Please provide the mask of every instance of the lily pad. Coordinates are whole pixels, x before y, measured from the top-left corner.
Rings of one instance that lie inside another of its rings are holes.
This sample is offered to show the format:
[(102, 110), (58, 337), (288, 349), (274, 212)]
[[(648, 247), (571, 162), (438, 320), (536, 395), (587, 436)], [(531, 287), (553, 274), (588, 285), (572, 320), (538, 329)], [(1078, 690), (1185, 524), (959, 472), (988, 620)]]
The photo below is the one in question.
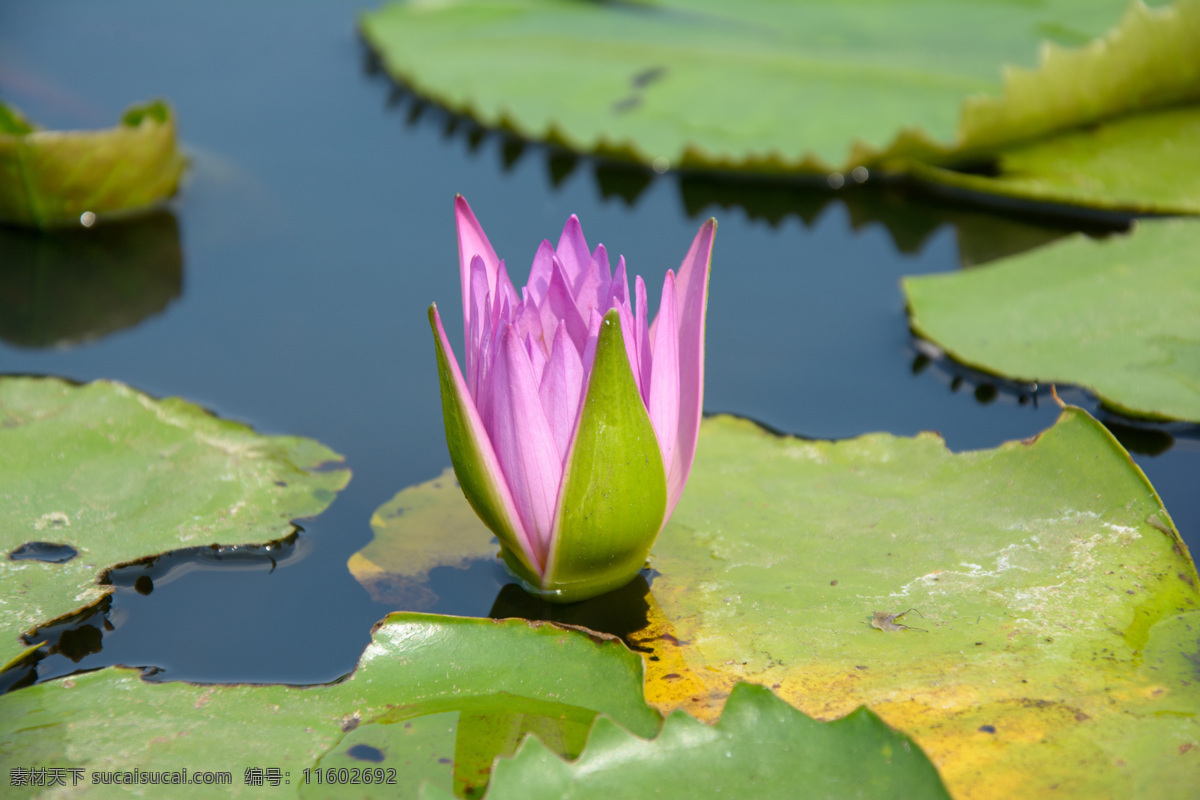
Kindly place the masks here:
[(916, 3), (753, 0), (731, 4), (710, 0), (670, 0), (630, 3), (583, 3), (566, 0), (419, 0), (390, 4), (361, 18), (361, 30), (389, 73), (419, 93), (485, 124), (572, 148), (664, 167), (696, 167), (775, 173), (844, 170), (908, 159), (938, 162), (959, 159), (1116, 116), (1200, 99), (1200, 0), (1183, 0), (1164, 10), (1124, 2), (1060, 0), (1034, 4), (957, 3), (929, 0)]
[[(646, 794), (650, 786), (658, 798), (732, 797), (781, 798), (950, 798), (930, 761), (906, 736), (893, 731), (868, 709), (860, 709), (833, 723), (820, 723), (797, 711), (765, 689), (741, 683), (732, 693), (719, 722), (710, 727), (679, 711), (668, 717), (658, 738), (643, 742), (603, 717), (597, 721), (581, 758), (570, 764), (537, 740), (529, 740), (514, 759), (498, 761), (486, 800), (631, 797)], [(421, 798), (450, 797), (427, 787)]]
[(1127, 212), (1171, 214), (1200, 214), (1200, 106), (1194, 105), (1125, 117), (1004, 151), (997, 158), (994, 175), (971, 174), (916, 162), (908, 166), (913, 175), (929, 183), (952, 188), (984, 201), (993, 196)]
[(367, 590), (376, 602), (402, 605), (407, 608), (420, 603), (426, 590), (423, 585), (432, 569), (443, 566), (465, 568), (473, 561), (497, 556), (498, 548), (495, 538), (465, 501), (452, 467), (433, 480), (402, 490), (372, 514), (371, 525), (375, 537), (366, 546), (352, 555), (347, 564), (349, 571)]
[(1140, 221), (1130, 235), (1096, 241), (1080, 236), (977, 269), (904, 279), (914, 331), (971, 367), (1023, 381), (1081, 384), (1099, 395), (1104, 404), (1130, 416), (1200, 422), (1200, 224), (1187, 220)]
[(100, 224), (92, 229), (61, 229), (48, 232), (0, 225), (0, 251), (5, 255), (0, 277), (0, 338), (18, 346), (34, 348), (63, 347), (80, 344), (132, 326), (162, 311), (181, 294), (183, 285), (183, 259), (176, 217), (167, 211), (156, 211), (114, 224)]
[[(275, 769), (273, 794), (295, 797), (362, 797), (364, 793), (413, 796), (420, 781), (429, 779), (451, 788), (458, 747), (480, 751), (487, 744), (477, 726), (463, 735), (461, 717), (518, 714), (544, 718), (530, 725), (541, 731), (559, 723), (587, 724), (600, 712), (642, 737), (656, 734), (661, 719), (641, 698), (641, 661), (613, 638), (602, 638), (550, 625), (401, 613), (388, 616), (378, 627), (355, 672), (347, 680), (326, 686), (198, 686), (184, 683), (148, 684), (130, 669), (112, 668), (22, 689), (0, 697), (0, 769), (8, 776), (13, 768), (46, 765), (63, 769), (69, 786), (71, 769), (81, 769), (84, 779), (76, 791), (105, 794), (105, 787), (88, 785), (96, 772), (229, 772), (228, 785), (188, 786), (189, 797), (259, 796), (272, 782), (263, 772)], [(350, 784), (350, 768), (360, 770), (356, 784)]]
[[(1200, 767), (1200, 695), (1178, 669), (1147, 675), (1143, 667), (1163, 624), (1200, 608), (1196, 569), (1154, 490), (1110, 433), (1081, 409), (1067, 407), (1054, 427), (1032, 440), (955, 455), (932, 433), (905, 439), (879, 433), (833, 444), (774, 436), (747, 422), (726, 418), (707, 419), (688, 491), (655, 548), (654, 599), (673, 629), (670, 636), (636, 638), (658, 656), (670, 652), (687, 665), (673, 701), (671, 679), (656, 686), (656, 706), (708, 712), (738, 680), (761, 683), (817, 719), (835, 719), (864, 704), (914, 739), (937, 765), (953, 796), (1032, 797), (1054, 794), (1066, 797), (1138, 796), (1135, 787), (1151, 787), (1148, 797), (1188, 797), (1194, 782), (1157, 778)], [(1176, 713), (1162, 714), (1166, 697)]]
[(127, 109), (116, 127), (94, 131), (43, 131), (36, 128), (14, 109), (0, 105), (0, 220), (42, 228), (79, 224), (85, 211), (97, 215), (141, 210), (174, 195), (186, 162), (177, 145), (174, 116), (165, 102), (157, 100)]
[(653, 590), (643, 598), (643, 628), (621, 633), (646, 658), (646, 700), (665, 713), (679, 709), (715, 722), (732, 687), (743, 680), (761, 684), (815, 719), (839, 719), (864, 704), (928, 753), (953, 796), (984, 797), (1186, 796), (1200, 767), (1200, 686), (1194, 672), (1200, 626), (1188, 629), (1200, 614), (1200, 577), (1157, 494), (1111, 433), (1080, 409), (1067, 406), (1055, 426), (1034, 439), (979, 452), (951, 453), (934, 433), (905, 438), (878, 433), (840, 442), (818, 442), (774, 435), (747, 421), (726, 417), (705, 419), (689, 486), (653, 551)]
[[(177, 398), (156, 400), (121, 384), (103, 381), (77, 386), (58, 379), (0, 377), (0, 578), (5, 590), (0, 597), (0, 665), (25, 650), (18, 637), (34, 628), (98, 602), (112, 590), (97, 581), (109, 568), (175, 549), (205, 545), (263, 543), (282, 538), (294, 530), (290, 521), (322, 512), (351, 478), (348, 470), (314, 471), (316, 467), (341, 457), (315, 441), (294, 437), (260, 435), (241, 424), (218, 419), (202, 409)], [(59, 563), (10, 556), (30, 541), (71, 547), (78, 555)]]

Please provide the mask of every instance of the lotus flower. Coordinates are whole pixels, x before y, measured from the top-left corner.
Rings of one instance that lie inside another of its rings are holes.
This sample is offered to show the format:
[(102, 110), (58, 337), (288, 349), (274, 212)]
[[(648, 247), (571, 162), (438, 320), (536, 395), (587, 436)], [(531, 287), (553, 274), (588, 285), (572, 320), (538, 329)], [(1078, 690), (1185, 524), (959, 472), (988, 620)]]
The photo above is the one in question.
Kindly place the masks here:
[(693, 462), (702, 410), (705, 310), (715, 219), (701, 226), (677, 274), (667, 270), (657, 319), (648, 323), (645, 285), (640, 276), (629, 282), (623, 256), (612, 273), (604, 245), (589, 251), (577, 217), (569, 217), (556, 247), (544, 240), (534, 256), (528, 284), (518, 294), (465, 199), (458, 196), (456, 208), (466, 350), (465, 373), (456, 361), (435, 304), (431, 308), (447, 442), (458, 481), (473, 509), (498, 538), (505, 563), (528, 590), (556, 603), (583, 600), (622, 586), (639, 573), (653, 543), (678, 503)]

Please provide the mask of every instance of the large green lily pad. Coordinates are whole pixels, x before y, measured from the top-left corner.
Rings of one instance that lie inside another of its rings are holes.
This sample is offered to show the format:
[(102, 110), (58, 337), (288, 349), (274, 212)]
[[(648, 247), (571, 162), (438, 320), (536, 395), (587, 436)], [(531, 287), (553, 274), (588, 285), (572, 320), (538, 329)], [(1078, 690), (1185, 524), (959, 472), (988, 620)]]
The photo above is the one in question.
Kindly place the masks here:
[(1054, 0), (1037, 4), (922, 2), (753, 0), (732, 4), (711, 0), (666, 0), (632, 3), (582, 3), (569, 0), (415, 0), (389, 5), (363, 16), (360, 29), (391, 75), (429, 97), (488, 126), (510, 128), (525, 137), (656, 165), (747, 170), (766, 173), (843, 170), (912, 158), (937, 162), (957, 159), (1125, 114), (1200, 98), (1200, 1), (1182, 0), (1170, 8), (1153, 10), (1121, 0)]
[(1125, 117), (1002, 152), (996, 162), (996, 175), (969, 174), (926, 164), (910, 164), (912, 173), (924, 181), (956, 189), (983, 199), (993, 195), (1083, 207), (1165, 214), (1200, 214), (1200, 106), (1193, 105)]
[(142, 210), (175, 194), (186, 161), (177, 145), (174, 116), (165, 102), (157, 100), (127, 109), (116, 127), (94, 131), (46, 131), (38, 129), (13, 109), (0, 104), (0, 220), (42, 228), (79, 224), (85, 211), (97, 215)]
[(914, 331), (966, 365), (1022, 381), (1075, 383), (1096, 392), (1105, 404), (1128, 415), (1162, 419), (1200, 421), (1200, 224), (1187, 220), (1141, 220), (1131, 234), (1097, 241), (1080, 236), (974, 270), (904, 279)]
[[(291, 520), (321, 513), (350, 479), (349, 470), (313, 470), (341, 457), (315, 441), (296, 437), (259, 435), (243, 424), (222, 420), (178, 398), (155, 400), (124, 385), (103, 380), (80, 386), (56, 379), (0, 377), (0, 584), (0, 665), (24, 651), (19, 636), (36, 627), (95, 603), (112, 590), (97, 581), (109, 568), (175, 549), (216, 544), (258, 544), (282, 538), (292, 532)], [(64, 563), (12, 559), (11, 554), (29, 541), (66, 545), (79, 553)]]
[[(487, 800), (545, 800), (632, 797), (650, 793), (659, 798), (733, 797), (778, 798), (950, 798), (930, 761), (905, 735), (893, 731), (867, 709), (860, 709), (833, 723), (820, 723), (800, 713), (765, 689), (741, 683), (732, 693), (719, 722), (710, 727), (679, 711), (669, 716), (655, 741), (641, 741), (603, 717), (596, 723), (582, 757), (570, 764), (536, 740), (529, 740), (514, 759), (498, 761)], [(421, 795), (426, 800), (447, 795), (428, 789)]]
[[(480, 793), (487, 778), (459, 772), (457, 751), (472, 753), (461, 761), (465, 769), (513, 751), (480, 719), (522, 716), (529, 729), (551, 733), (589, 724), (601, 712), (644, 738), (658, 732), (660, 717), (643, 701), (641, 661), (617, 641), (545, 624), (394, 613), (381, 623), (355, 671), (347, 680), (323, 687), (208, 686), (145, 683), (134, 670), (112, 668), (18, 690), (0, 697), (0, 771), (40, 766), (82, 770), (83, 782), (63, 794), (91, 797), (125, 796), (121, 787), (93, 785), (91, 774), (108, 771), (172, 772), (176, 770), (230, 772), (228, 785), (186, 787), (187, 797), (261, 796), (264, 791), (288, 797), (414, 796), (421, 780)], [(573, 734), (563, 737), (561, 755), (576, 756), (583, 737)], [(340, 767), (359, 769), (358, 784), (337, 780)], [(274, 789), (268, 776), (247, 774), (247, 770), (276, 770)]]
[[(1186, 797), (1200, 768), (1200, 676), (1195, 673), (1200, 631), (1200, 578), (1167, 512), (1137, 466), (1106, 429), (1080, 409), (1067, 406), (1055, 426), (1034, 439), (979, 452), (952, 454), (935, 434), (904, 438), (879, 433), (835, 443), (775, 436), (749, 422), (721, 416), (705, 420), (688, 489), (651, 555), (656, 575), (645, 601), (647, 625), (624, 637), (646, 656), (646, 697), (664, 713), (680, 708), (714, 722), (728, 693), (740, 680), (762, 684), (810, 716), (831, 721), (865, 705), (928, 752), (955, 797)], [(451, 552), (470, 536), (465, 531), (446, 538)], [(444, 498), (465, 507), (460, 495)]]
[[(902, 439), (881, 433), (829, 444), (776, 436), (730, 417), (707, 420), (688, 490), (654, 550), (654, 595), (673, 631), (643, 636), (641, 644), (673, 654), (687, 666), (647, 687), (660, 707), (708, 708), (740, 679), (764, 684), (812, 716), (835, 719), (864, 703), (891, 725), (909, 733), (937, 765), (952, 794), (962, 797), (1134, 797), (1141, 786), (1153, 797), (1189, 797), (1195, 781), (1172, 781), (1182, 771), (1200, 775), (1200, 697), (1179, 653), (1195, 653), (1200, 628), (1161, 635), (1161, 625), (1200, 608), (1196, 569), (1154, 490), (1111, 434), (1079, 408), (1067, 407), (1054, 427), (1032, 440), (953, 455), (934, 434)], [(1150, 674), (1144, 668), (1156, 646), (1175, 667)]]

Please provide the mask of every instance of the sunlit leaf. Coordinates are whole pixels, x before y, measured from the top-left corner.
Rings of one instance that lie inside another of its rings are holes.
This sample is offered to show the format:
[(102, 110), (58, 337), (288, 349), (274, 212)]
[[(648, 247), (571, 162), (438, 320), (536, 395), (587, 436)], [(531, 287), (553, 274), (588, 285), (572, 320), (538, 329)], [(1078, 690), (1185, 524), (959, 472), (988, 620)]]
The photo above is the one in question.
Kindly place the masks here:
[(1169, 214), (1200, 214), (1200, 106), (1193, 105), (1121, 118), (1001, 152), (996, 162), (996, 175), (970, 174), (923, 164), (909, 165), (916, 177), (974, 195), (997, 195), (1018, 199), (1114, 210)]
[(660, 165), (748, 170), (758, 172), (826, 171), (881, 164), (898, 157), (934, 161), (956, 159), (1132, 112), (1200, 98), (1200, 0), (1182, 0), (1166, 11), (1120, 1), (1055, 0), (1043, 3), (858, 2), (750, 0), (733, 4), (710, 0), (667, 0), (632, 3), (584, 3), (565, 0), (416, 0), (391, 4), (363, 16), (360, 29), (393, 77), (454, 111), (469, 114), (486, 126), (510, 128), (523, 137), (551, 141), (581, 152), (595, 152)]
[(176, 143), (175, 122), (170, 107), (158, 100), (128, 108), (115, 128), (91, 131), (45, 131), (36, 129), (14, 110), (0, 105), (0, 220), (38, 227), (78, 225), (85, 211), (96, 215), (141, 210), (175, 194), (185, 161)]
[[(955, 455), (932, 433), (906, 439), (879, 433), (841, 442), (813, 442), (773, 435), (748, 422), (720, 416), (705, 420), (688, 490), (652, 552), (653, 586), (618, 632), (646, 658), (645, 698), (665, 713), (678, 708), (714, 723), (731, 688), (743, 679), (767, 686), (802, 711), (823, 720), (837, 719), (866, 704), (890, 725), (909, 734), (936, 764), (953, 795), (985, 798), (1133, 796), (1181, 797), (1200, 766), (1200, 675), (1194, 673), (1200, 627), (1187, 628), (1200, 606), (1196, 569), (1154, 490), (1110, 433), (1080, 409), (1067, 407), (1056, 425), (1033, 440)], [(506, 586), (492, 613), (537, 615), (572, 612), (520, 601), (520, 589)], [(596, 626), (598, 609), (582, 609), (569, 621)], [(592, 602), (636, 605), (618, 592)], [(467, 507), (461, 496), (447, 492), (441, 499)], [(462, 537), (447, 530), (451, 550)]]
[[(935, 435), (901, 438), (879, 433), (831, 444), (774, 436), (749, 423), (724, 417), (706, 420), (689, 488), (654, 550), (654, 597), (673, 635), (634, 637), (658, 659), (669, 653), (684, 662), (687, 679), (706, 688), (661, 678), (653, 699), (664, 712), (678, 706), (711, 718), (720, 698), (740, 679), (764, 684), (801, 710), (822, 719), (839, 718), (864, 703), (890, 725), (909, 734), (932, 759), (953, 795), (977, 798), (1138, 796), (1187, 797), (1195, 783), (1169, 779), (1200, 767), (1200, 701), (1176, 642), (1195, 648), (1196, 630), (1163, 636), (1161, 626), (1198, 608), (1197, 572), (1155, 492), (1115, 439), (1083, 411), (1068, 406), (1055, 426), (1032, 441), (1010, 443), (993, 450), (952, 454)], [(1144, 654), (1153, 651), (1169, 656), (1171, 668), (1148, 674)]]
[[(200, 686), (183, 683), (154, 684), (142, 681), (134, 670), (112, 668), (21, 689), (0, 697), (0, 767), (7, 779), (12, 768), (43, 764), (84, 770), (85, 780), (102, 771), (231, 771), (230, 786), (188, 786), (188, 797), (261, 796), (264, 791), (283, 797), (415, 796), (419, 781), (432, 780), (450, 789), (460, 751), (472, 751), (465, 764), (491, 763), (484, 750), (489, 745), (504, 753), (507, 741), (481, 729), (480, 717), (525, 715), (530, 729), (542, 732), (587, 724), (602, 712), (643, 737), (656, 734), (660, 718), (641, 699), (641, 661), (616, 640), (519, 620), (501, 622), (417, 614), (393, 614), (380, 624), (356, 671), (347, 680), (326, 686)], [(246, 769), (279, 769), (278, 786), (247, 784)], [(337, 777), (341, 767), (371, 770), (372, 787)], [(560, 741), (573, 756), (581, 740), (576, 733)]]
[[(293, 530), (291, 520), (321, 513), (350, 479), (348, 470), (313, 471), (315, 467), (341, 458), (315, 441), (293, 437), (258, 435), (244, 425), (219, 419), (180, 398), (155, 400), (118, 383), (99, 381), (78, 387), (57, 379), (0, 377), (0, 578), (0, 665), (24, 650), (18, 636), (42, 624), (95, 603), (112, 590), (97, 581), (109, 568), (171, 550), (216, 544), (265, 543), (285, 537)], [(60, 564), (10, 555), (31, 541), (70, 546), (79, 554)]]
[(1128, 415), (1165, 419), (1200, 421), (1200, 224), (1187, 220), (1143, 220), (1130, 235), (1096, 241), (1080, 236), (984, 267), (955, 273), (907, 278), (904, 282), (915, 333), (938, 344), (957, 360), (973, 367), (1019, 380), (1080, 384), (1097, 393), (1105, 404)]

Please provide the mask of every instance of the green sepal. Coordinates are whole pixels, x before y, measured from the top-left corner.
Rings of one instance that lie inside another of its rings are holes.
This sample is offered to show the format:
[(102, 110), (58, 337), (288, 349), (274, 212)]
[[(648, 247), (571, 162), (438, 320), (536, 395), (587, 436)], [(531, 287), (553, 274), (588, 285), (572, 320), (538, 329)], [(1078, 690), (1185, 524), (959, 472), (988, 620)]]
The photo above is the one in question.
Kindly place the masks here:
[(483, 523), (497, 536), (505, 562), (523, 580), (535, 579), (539, 571), (530, 563), (520, 544), (520, 539), (513, 525), (515, 509), (512, 516), (507, 512), (503, 489), (498, 482), (501, 478), (500, 468), (489, 443), (479, 441), (487, 435), (483, 430), (476, 431), (471, 421), (473, 402), (467, 394), (466, 386), (445, 340), (435, 305), (430, 305), (429, 318), (434, 336), (446, 438), (449, 452), (457, 481), (470, 505)]
[(637, 388), (625, 348), (618, 312), (614, 308), (606, 314), (600, 327), (596, 351), (578, 426), (568, 457), (557, 508), (556, 533), (539, 595), (553, 602), (576, 602), (619, 588), (638, 575), (663, 524), (667, 501), (667, 481), (660, 448), (649, 415)]

